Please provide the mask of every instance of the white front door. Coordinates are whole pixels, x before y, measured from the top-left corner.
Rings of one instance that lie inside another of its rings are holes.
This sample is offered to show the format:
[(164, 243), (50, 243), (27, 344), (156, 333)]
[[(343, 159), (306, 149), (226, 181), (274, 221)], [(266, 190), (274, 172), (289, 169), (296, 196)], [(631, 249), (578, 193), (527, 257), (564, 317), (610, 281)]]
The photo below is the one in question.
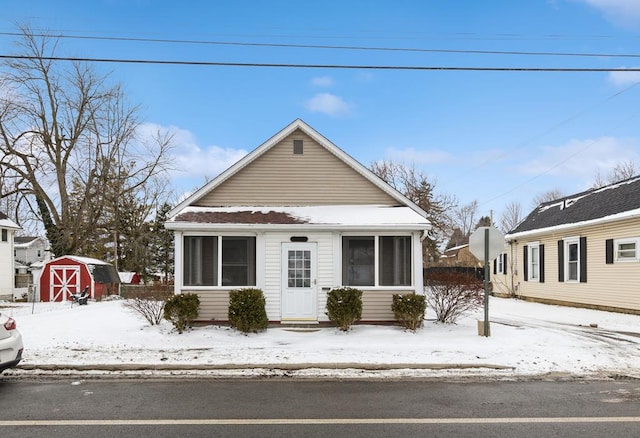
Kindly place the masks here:
[(317, 321), (317, 283), (316, 274), (317, 270), (316, 263), (316, 243), (283, 243), (282, 249), (282, 320), (310, 320)]
[(74, 266), (52, 265), (50, 268), (50, 301), (67, 301), (72, 295), (80, 292), (80, 266)]

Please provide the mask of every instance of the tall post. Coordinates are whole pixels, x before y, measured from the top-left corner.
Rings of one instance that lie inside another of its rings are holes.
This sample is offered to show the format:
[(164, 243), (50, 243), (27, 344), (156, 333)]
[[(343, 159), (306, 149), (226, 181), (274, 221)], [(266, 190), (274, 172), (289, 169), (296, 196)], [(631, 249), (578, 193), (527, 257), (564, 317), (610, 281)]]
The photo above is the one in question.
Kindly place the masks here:
[(487, 337), (489, 336), (489, 293), (489, 250), (489, 228), (484, 229), (484, 336)]

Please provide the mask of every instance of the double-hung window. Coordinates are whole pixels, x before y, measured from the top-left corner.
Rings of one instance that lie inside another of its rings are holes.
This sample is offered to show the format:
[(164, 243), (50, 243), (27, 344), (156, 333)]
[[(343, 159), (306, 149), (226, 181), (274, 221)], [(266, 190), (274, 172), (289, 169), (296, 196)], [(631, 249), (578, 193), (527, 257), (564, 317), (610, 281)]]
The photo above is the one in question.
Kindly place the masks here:
[(183, 281), (185, 286), (256, 286), (256, 267), (255, 237), (235, 236), (184, 236)]
[(566, 276), (565, 281), (579, 281), (580, 264), (579, 251), (579, 239), (575, 238), (570, 239), (565, 239), (565, 244), (566, 264), (565, 268)]
[(540, 275), (540, 255), (539, 244), (529, 244), (529, 278), (532, 281), (539, 281)]
[(410, 236), (344, 236), (342, 240), (342, 269), (343, 285), (348, 286), (411, 286), (412, 261), (412, 245)]
[(558, 270), (559, 276), (558, 280), (561, 282), (574, 282), (587, 283), (587, 238), (583, 236), (581, 237), (571, 237), (558, 241)]

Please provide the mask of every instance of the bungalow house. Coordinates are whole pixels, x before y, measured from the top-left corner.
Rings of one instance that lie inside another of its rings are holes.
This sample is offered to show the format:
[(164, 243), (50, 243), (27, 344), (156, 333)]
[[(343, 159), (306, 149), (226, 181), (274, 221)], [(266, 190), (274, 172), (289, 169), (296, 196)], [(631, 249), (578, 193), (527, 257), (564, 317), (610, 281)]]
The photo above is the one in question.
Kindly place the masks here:
[(5, 214), (0, 211), (0, 296), (5, 297), (12, 298), (14, 290), (14, 236), (16, 231), (22, 228), (14, 222)]
[(351, 286), (363, 290), (363, 322), (392, 321), (392, 295), (396, 293), (423, 293), (422, 266), (422, 239), (430, 226), (425, 212), (300, 119), (297, 119), (193, 194), (171, 211), (165, 226), (175, 232), (175, 293), (198, 293), (201, 304), (199, 320), (227, 321), (229, 290), (255, 286), (264, 292), (269, 321), (285, 323), (317, 323), (326, 321), (326, 294), (332, 287)]
[(541, 204), (529, 214), (525, 220), (505, 236), (508, 245), (505, 253), (496, 259), (492, 278), (495, 290), (527, 299), (544, 302), (640, 314), (640, 176), (599, 188), (590, 190)]

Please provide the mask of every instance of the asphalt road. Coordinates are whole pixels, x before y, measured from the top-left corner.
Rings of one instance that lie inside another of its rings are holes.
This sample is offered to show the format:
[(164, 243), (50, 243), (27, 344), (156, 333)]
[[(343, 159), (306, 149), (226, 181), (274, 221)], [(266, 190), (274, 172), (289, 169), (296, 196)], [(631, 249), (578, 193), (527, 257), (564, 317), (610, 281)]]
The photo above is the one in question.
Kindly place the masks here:
[(358, 437), (388, 436), (414, 437), (581, 437), (640, 437), (640, 380), (600, 381), (467, 382), (459, 383), (407, 380), (396, 381), (262, 380), (198, 380), (175, 379), (155, 380), (20, 380), (0, 378), (0, 436), (5, 437), (174, 437)]

